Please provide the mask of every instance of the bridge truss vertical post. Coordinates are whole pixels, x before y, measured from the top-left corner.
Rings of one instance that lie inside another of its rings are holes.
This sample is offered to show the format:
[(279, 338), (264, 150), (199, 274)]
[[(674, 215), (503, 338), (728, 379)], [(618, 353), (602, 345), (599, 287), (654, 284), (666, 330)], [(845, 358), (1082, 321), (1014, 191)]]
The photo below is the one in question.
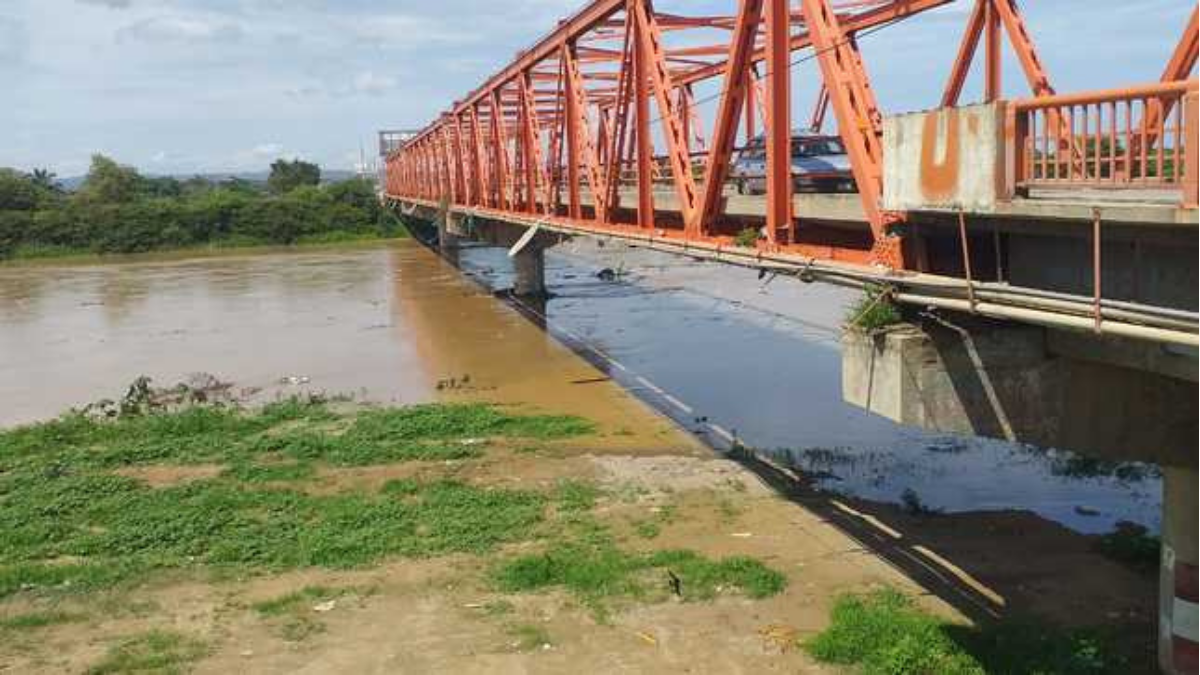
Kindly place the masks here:
[(638, 202), (637, 209), (638, 226), (644, 229), (654, 228), (654, 203), (652, 173), (653, 141), (650, 130), (650, 99), (648, 89), (650, 85), (648, 56), (642, 38), (643, 28), (636, 16), (635, 6), (641, 0), (629, 0), (626, 6), (628, 29), (633, 32), (634, 40), (631, 47), (633, 66), (633, 83), (632, 87), (635, 104), (635, 124), (634, 131), (636, 151), (636, 167)]
[(650, 0), (630, 0), (628, 7), (632, 10), (638, 29), (638, 44), (643, 53), (646, 67), (658, 107), (659, 117), (662, 123), (662, 132), (667, 144), (668, 157), (679, 204), (680, 213), (684, 224), (693, 223), (697, 197), (695, 183), (691, 173), (690, 161), (685, 145), (680, 117), (671, 97), (671, 93), (674, 89), (655, 15), (652, 10)]
[(757, 76), (752, 67), (746, 73), (745, 77), (746, 81), (745, 86), (747, 94), (745, 99), (744, 120), (744, 125), (745, 143), (748, 144), (753, 140), (757, 132), (755, 119), (757, 103)]
[(724, 87), (717, 112), (706, 162), (701, 197), (697, 211), (695, 230), (705, 235), (709, 234), (713, 221), (719, 214), (723, 189), (729, 171), (731, 155), (736, 138), (739, 114), (744, 109), (752, 111), (749, 100), (751, 90), (749, 65), (762, 14), (763, 0), (742, 0), (731, 38), (723, 82)]
[(970, 15), (941, 100), (941, 107), (949, 107), (957, 105), (981, 36), (988, 11), (986, 7), (990, 4), (990, 0), (976, 0)]
[[(532, 77), (529, 70), (525, 70), (517, 77), (518, 93), (520, 104), (520, 115), (524, 160), (525, 189), (527, 201), (526, 210), (530, 213), (539, 212), (539, 181), (547, 190), (549, 186), (544, 174), (544, 164), (541, 149), (541, 137), (531, 85)], [(549, 197), (548, 191), (543, 197), (540, 210), (544, 213), (548, 211)]]
[[(592, 141), (588, 112), (589, 104), (582, 74), (579, 68), (579, 64), (573, 49), (564, 50), (569, 126), (568, 147), (572, 149), (574, 172), (572, 191), (573, 198), (579, 201), (578, 164), (582, 160), (586, 180), (592, 197), (593, 218), (602, 222), (607, 221), (607, 210), (606, 205), (607, 191), (604, 185), (596, 151), (596, 143)], [(581, 208), (574, 217), (580, 218)]]
[(784, 243), (790, 243), (793, 217), (791, 159), (790, 77), (790, 4), (788, 0), (766, 0), (765, 17), (766, 33), (767, 91), (767, 118), (765, 122), (766, 142), (766, 187), (767, 193), (766, 238), (769, 245), (774, 246), (780, 233), (784, 233)]
[(617, 83), (616, 99), (613, 111), (615, 118), (610, 144), (606, 153), (606, 172), (604, 182), (607, 188), (606, 204), (608, 211), (605, 219), (611, 221), (620, 201), (621, 173), (629, 124), (629, 112), (632, 96), (633, 79), (632, 50), (634, 43), (631, 17), (626, 12), (620, 66)]
[(455, 187), (455, 202), (461, 204), (468, 203), (469, 199), (467, 192), (464, 168), (464, 156), (462, 144), (462, 131), (461, 118), (456, 114), (452, 113), (448, 118), (448, 127), (451, 139)]
[(478, 111), (473, 103), (468, 109), (468, 119), (471, 135), (471, 158), (474, 187), (474, 205), (485, 206), (490, 206), (487, 188), (487, 178), (485, 174), (483, 138), (478, 118)]
[(490, 92), (489, 101), (492, 125), (490, 141), (493, 147), (493, 162), (495, 179), (496, 205), (499, 209), (511, 210), (511, 200), (509, 192), (509, 162), (505, 129), (505, 122), (500, 99), (500, 91), (497, 87)]
[(874, 241), (871, 254), (874, 262), (893, 268), (904, 268), (904, 258), (900, 238), (889, 231), (890, 226), (902, 220), (902, 214), (883, 211), (880, 206), (882, 187), (882, 117), (854, 39), (842, 30), (837, 17), (827, 0), (802, 0), (804, 16), (821, 71), (847, 152)]
[(1002, 79), (1001, 24), (995, 1), (986, 2), (984, 31), (985, 37), (985, 88), (984, 101), (993, 102), (1002, 98)]
[(579, 149), (580, 133), (578, 127), (579, 112), (575, 109), (579, 104), (577, 99), (570, 90), (570, 63), (573, 59), (574, 42), (562, 45), (560, 56), (563, 68), (564, 93), (564, 133), (566, 137), (567, 160), (566, 175), (568, 195), (568, 214), (570, 218), (578, 220), (582, 217), (581, 197), (579, 187)]

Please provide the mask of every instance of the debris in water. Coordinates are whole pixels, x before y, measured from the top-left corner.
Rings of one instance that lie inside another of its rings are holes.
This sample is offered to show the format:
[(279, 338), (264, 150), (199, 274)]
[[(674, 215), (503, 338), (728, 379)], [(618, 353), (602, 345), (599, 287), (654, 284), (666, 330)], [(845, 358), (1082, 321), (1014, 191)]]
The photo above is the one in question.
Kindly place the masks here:
[(312, 607), (313, 611), (322, 613), (331, 611), (335, 608), (336, 604), (336, 599), (325, 602), (317, 604)]

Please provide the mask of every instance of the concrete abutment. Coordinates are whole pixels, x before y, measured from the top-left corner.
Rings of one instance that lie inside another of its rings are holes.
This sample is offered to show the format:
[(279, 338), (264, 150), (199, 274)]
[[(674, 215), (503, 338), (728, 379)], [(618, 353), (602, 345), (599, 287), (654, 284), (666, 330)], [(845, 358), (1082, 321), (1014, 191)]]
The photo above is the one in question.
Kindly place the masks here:
[(942, 432), (983, 436), (1069, 450), (1106, 460), (1156, 462), (1163, 470), (1163, 510), (1159, 605), (1159, 664), (1164, 673), (1196, 673), (1197, 663), (1197, 350), (979, 320), (970, 316), (945, 316), (920, 324), (902, 324), (871, 334), (851, 330), (843, 335), (843, 396), (846, 401), (900, 423)]

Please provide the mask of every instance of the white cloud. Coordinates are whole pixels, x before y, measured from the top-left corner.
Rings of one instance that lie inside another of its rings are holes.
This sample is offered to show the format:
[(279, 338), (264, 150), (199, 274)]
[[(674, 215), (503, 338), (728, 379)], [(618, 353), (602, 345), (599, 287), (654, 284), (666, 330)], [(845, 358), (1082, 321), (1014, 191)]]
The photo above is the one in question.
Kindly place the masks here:
[(283, 145), (276, 143), (262, 143), (250, 149), (250, 154), (258, 158), (274, 158), (280, 156), (283, 152)]
[(114, 9), (129, 9), (132, 5), (132, 0), (75, 0), (80, 3), (85, 4), (103, 6)]
[(357, 93), (372, 95), (379, 95), (396, 87), (397, 83), (396, 79), (390, 76), (383, 75), (379, 75), (371, 71), (366, 71), (356, 75), (353, 81), (353, 90)]
[(116, 36), (118, 42), (129, 40), (157, 43), (234, 42), (241, 39), (244, 32), (240, 25), (232, 22), (209, 20), (195, 17), (175, 16), (157, 16), (137, 21), (118, 30)]

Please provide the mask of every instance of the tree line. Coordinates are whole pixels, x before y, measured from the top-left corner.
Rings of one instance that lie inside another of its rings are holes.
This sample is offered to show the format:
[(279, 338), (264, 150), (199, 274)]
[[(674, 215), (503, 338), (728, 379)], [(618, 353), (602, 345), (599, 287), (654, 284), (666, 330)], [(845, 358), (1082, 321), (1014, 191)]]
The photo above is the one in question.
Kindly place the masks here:
[(67, 191), (48, 170), (25, 172), (0, 167), (0, 258), (48, 256), (69, 253), (126, 253), (186, 247), (301, 243), (395, 236), (401, 231), (399, 223), (378, 203), (372, 182), (361, 177), (321, 186), (319, 166), (308, 162), (279, 160), (273, 163), (265, 186), (236, 178), (217, 182), (200, 177), (183, 180), (169, 177), (149, 177), (102, 155), (94, 155), (87, 176), (76, 191)]

